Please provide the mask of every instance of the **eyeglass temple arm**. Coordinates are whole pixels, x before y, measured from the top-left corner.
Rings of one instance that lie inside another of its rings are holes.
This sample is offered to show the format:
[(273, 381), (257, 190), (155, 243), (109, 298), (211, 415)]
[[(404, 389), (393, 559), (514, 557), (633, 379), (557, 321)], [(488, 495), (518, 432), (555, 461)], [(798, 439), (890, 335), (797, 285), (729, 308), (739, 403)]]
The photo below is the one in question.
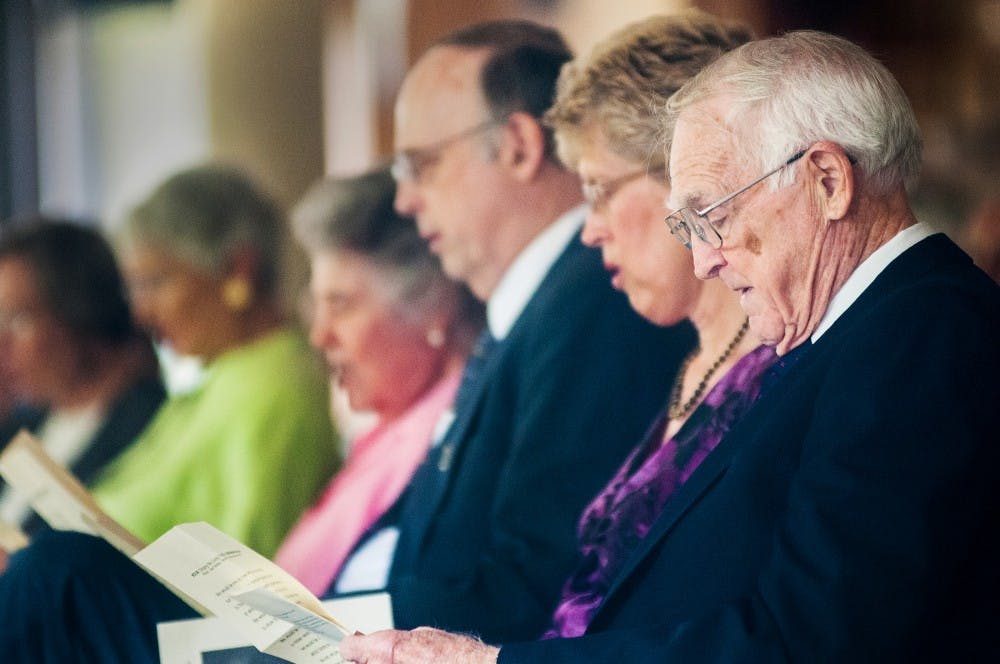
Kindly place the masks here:
[(754, 186), (802, 157), (807, 152), (803, 149), (795, 154), (786, 161), (775, 168), (756, 179), (740, 189), (728, 195), (722, 199), (697, 212), (698, 216), (703, 216), (709, 213), (718, 207), (728, 202), (740, 194)]

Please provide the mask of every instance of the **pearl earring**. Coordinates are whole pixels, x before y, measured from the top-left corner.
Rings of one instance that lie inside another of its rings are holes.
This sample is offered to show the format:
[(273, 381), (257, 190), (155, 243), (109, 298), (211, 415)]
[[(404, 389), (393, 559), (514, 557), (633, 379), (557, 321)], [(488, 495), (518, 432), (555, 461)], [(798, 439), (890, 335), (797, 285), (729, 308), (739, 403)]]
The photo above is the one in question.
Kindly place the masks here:
[(426, 331), (425, 339), (429, 346), (436, 349), (440, 349), (444, 345), (446, 338), (444, 330), (439, 327), (432, 327)]

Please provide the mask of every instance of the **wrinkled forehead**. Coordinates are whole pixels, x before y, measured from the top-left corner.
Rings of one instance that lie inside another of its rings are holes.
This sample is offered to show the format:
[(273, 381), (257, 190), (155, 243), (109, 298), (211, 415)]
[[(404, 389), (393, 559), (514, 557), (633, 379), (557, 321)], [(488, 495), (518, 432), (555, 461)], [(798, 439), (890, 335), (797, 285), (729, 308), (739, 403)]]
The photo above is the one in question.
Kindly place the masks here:
[(706, 103), (690, 107), (681, 112), (676, 123), (668, 159), (672, 187), (668, 205), (673, 209), (688, 207), (700, 208), (712, 203), (725, 193), (729, 184), (735, 179), (741, 168), (734, 160), (736, 153), (736, 138), (731, 129), (724, 123), (721, 104)]
[(486, 119), (488, 115), (480, 83), (480, 72), (489, 52), (483, 49), (472, 49), (447, 46), (438, 46), (431, 49), (421, 57), (406, 76), (397, 96), (394, 115), (396, 149), (401, 150), (434, 142), (448, 135), (456, 129), (473, 125)]

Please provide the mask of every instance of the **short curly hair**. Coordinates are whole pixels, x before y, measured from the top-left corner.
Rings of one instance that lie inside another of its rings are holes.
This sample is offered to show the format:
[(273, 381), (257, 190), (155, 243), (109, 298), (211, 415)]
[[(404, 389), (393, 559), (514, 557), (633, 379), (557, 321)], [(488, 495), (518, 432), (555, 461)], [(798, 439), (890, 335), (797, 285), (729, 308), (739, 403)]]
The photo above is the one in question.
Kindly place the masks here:
[(588, 53), (564, 65), (558, 80), (556, 101), (543, 120), (555, 130), (558, 155), (567, 167), (576, 169), (580, 145), (589, 131), (596, 127), (602, 131), (613, 151), (631, 161), (646, 164), (650, 170), (665, 170), (665, 152), (670, 136), (665, 136), (660, 118), (666, 99), (705, 66), (724, 53), (754, 38), (751, 29), (742, 23), (722, 20), (698, 10), (678, 14), (653, 16), (630, 24), (601, 41)]

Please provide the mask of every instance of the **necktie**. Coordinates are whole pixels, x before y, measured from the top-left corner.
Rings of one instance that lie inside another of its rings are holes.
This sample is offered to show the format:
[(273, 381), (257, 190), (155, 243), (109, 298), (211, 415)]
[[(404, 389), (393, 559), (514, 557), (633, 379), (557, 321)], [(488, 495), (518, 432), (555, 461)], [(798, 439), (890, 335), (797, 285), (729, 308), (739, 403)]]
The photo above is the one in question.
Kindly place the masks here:
[(470, 410), (473, 406), (473, 398), (484, 376), (484, 369), (496, 346), (496, 341), (487, 327), (479, 336), (467, 361), (453, 405), (454, 420), (439, 445), (432, 449), (427, 458), (442, 474), (448, 470), (458, 441), (457, 434), (462, 427), (459, 423), (471, 415)]
[[(470, 406), (470, 401), (482, 378), (483, 370), (489, 359), (497, 343), (487, 327), (482, 331), (475, 344), (465, 366), (460, 384), (455, 397), (453, 409), (457, 420), (461, 419)], [(447, 433), (444, 439), (447, 440)]]
[(460, 431), (464, 429), (463, 422), (473, 414), (469, 411), (474, 407), (474, 396), (481, 381), (485, 379), (484, 369), (498, 344), (487, 329), (479, 337), (467, 361), (454, 403), (454, 418), (450, 427), (445, 433), (441, 442), (429, 451), (424, 461), (415, 473), (403, 498), (399, 514), (400, 536), (393, 565), (393, 574), (406, 572), (413, 565), (418, 556), (422, 539), (435, 514), (447, 486), (448, 473), (458, 444)]

